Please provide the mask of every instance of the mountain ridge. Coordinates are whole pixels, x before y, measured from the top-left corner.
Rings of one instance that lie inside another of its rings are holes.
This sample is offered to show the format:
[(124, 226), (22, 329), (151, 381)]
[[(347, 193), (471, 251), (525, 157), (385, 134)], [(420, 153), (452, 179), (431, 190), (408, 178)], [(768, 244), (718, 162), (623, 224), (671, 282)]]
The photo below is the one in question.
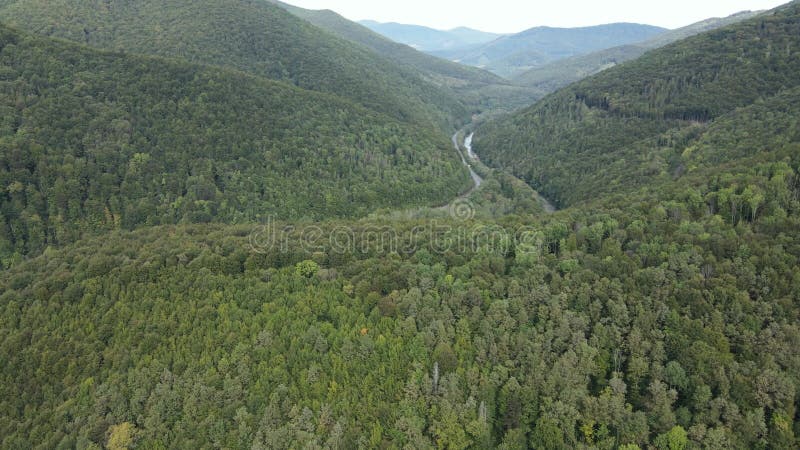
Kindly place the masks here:
[(603, 50), (589, 54), (572, 57), (554, 62), (528, 71), (513, 77), (515, 83), (540, 89), (546, 92), (550, 92), (618, 64), (637, 58), (648, 51), (696, 34), (710, 30), (753, 17), (761, 12), (744, 11), (724, 18), (707, 19), (679, 29), (667, 31), (655, 37), (643, 42)]
[(395, 41), (409, 45), (418, 50), (429, 52), (434, 52), (471, 45), (489, 42), (503, 35), (501, 34), (485, 32), (467, 27), (458, 27), (448, 30), (441, 30), (425, 26), (392, 22), (380, 22), (367, 20), (358, 22), (374, 31)]
[(432, 54), (466, 64), (485, 68), (504, 77), (512, 77), (533, 67), (540, 66), (561, 59), (617, 46), (641, 41), (667, 30), (649, 25), (626, 23), (617, 23), (575, 28), (535, 27), (513, 35), (501, 37), (486, 44), (448, 51), (435, 52)]
[(340, 37), (365, 46), (382, 55), (390, 58), (400, 63), (412, 66), (423, 71), (427, 77), (435, 77), (438, 83), (447, 85), (447, 81), (442, 78), (450, 77), (470, 83), (496, 83), (505, 81), (491, 73), (467, 66), (464, 66), (420, 52), (403, 44), (392, 41), (384, 36), (345, 18), (331, 10), (312, 10), (301, 8), (275, 0), (268, 0), (320, 28), (333, 33)]
[(64, 38), (96, 47), (160, 56), (178, 57), (193, 62), (236, 68), (259, 76), (289, 82), (305, 89), (327, 92), (351, 99), (371, 109), (424, 126), (436, 126), (449, 130), (468, 117), (468, 113), (453, 95), (420, 78), (416, 72), (311, 25), (270, 2), (239, 0), (190, 2), (185, 0), (145, 0), (134, 4), (123, 0), (93, 1), (63, 0), (53, 2), (38, 0), (12, 0), (0, 5), (0, 19), (16, 28), (50, 36)]

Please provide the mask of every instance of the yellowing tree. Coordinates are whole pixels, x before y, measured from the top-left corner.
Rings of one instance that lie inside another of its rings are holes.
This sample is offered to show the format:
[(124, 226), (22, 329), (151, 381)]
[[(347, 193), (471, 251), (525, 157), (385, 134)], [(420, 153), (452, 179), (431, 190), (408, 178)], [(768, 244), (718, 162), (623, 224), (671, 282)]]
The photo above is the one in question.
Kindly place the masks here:
[(109, 427), (108, 435), (107, 448), (110, 450), (126, 450), (132, 448), (137, 427), (129, 422), (125, 422), (120, 424)]

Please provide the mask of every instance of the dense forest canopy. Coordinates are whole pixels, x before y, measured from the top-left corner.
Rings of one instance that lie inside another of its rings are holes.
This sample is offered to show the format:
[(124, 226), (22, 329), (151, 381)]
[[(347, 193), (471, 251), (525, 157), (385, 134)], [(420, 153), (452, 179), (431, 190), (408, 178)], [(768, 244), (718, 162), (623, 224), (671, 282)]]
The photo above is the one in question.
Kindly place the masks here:
[[(93, 49), (0, 27), (0, 422), (0, 449), (322, 448), (675, 450), (797, 449), (800, 432), (800, 196), (800, 3), (794, 2), (767, 15), (679, 42), (556, 93), (529, 109), (478, 128), (474, 148), (494, 169), (472, 161), (484, 184), (471, 194), (468, 173), (442, 132), (410, 124), (341, 97), (222, 68)], [(547, 215), (530, 186), (502, 169), (513, 171), (563, 207)], [(15, 5), (37, 3), (0, 0), (0, 12)], [(422, 208), (456, 199), (446, 208)]]
[[(0, 428), (5, 448), (93, 446), (125, 430), (140, 448), (208, 447), (251, 448), (317, 447), (504, 448), (646, 448), (649, 442), (657, 448), (793, 448), (795, 444), (800, 333), (797, 302), (800, 210), (797, 167), (767, 162), (721, 176), (708, 186), (707, 197), (740, 196), (739, 182), (769, 192), (773, 201), (759, 213), (733, 222), (727, 206), (712, 214), (691, 199), (699, 193), (678, 182), (660, 189), (660, 197), (647, 192), (538, 220), (514, 215), (498, 222), (440, 222), (450, 227), (436, 240), (417, 230), (432, 226), (428, 221), (329, 223), (314, 233), (292, 227), (275, 247), (249, 237), (263, 232), (260, 227), (184, 226), (120, 232), (55, 251), (15, 267), (0, 277), (2, 317)], [(373, 234), (384, 226), (393, 231), (403, 251), (391, 252)], [(510, 237), (505, 245), (486, 245), (480, 226)], [(344, 226), (354, 238), (348, 252), (332, 239)], [(474, 236), (478, 245), (458, 245), (459, 236)]]

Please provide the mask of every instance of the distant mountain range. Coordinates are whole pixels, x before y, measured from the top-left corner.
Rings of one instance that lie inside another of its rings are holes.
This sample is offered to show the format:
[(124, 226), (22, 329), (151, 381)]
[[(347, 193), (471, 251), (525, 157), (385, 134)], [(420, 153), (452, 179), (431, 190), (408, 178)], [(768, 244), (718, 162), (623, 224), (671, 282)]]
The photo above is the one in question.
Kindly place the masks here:
[(543, 66), (558, 60), (609, 48), (644, 41), (667, 31), (666, 29), (654, 26), (628, 23), (611, 24), (578, 28), (563, 28), (537, 27), (512, 35), (504, 36), (487, 43), (450, 50), (433, 52), (435, 55), (465, 64), (483, 68), (505, 77), (512, 77), (533, 68)]
[(627, 23), (619, 23), (577, 28), (535, 27), (516, 34), (508, 35), (489, 33), (463, 27), (445, 31), (415, 25), (361, 21), (361, 24), (390, 39), (436, 56), (466, 65), (482, 68), (506, 78), (512, 78), (525, 72), (560, 60), (583, 55), (615, 47), (632, 44), (655, 38), (669, 30), (655, 26)]
[(410, 46), (420, 51), (431, 52), (448, 51), (488, 43), (502, 36), (501, 34), (489, 33), (465, 27), (461, 27), (450, 30), (439, 30), (423, 26), (394, 23), (383, 23), (366, 20), (359, 23), (376, 32), (393, 40)]

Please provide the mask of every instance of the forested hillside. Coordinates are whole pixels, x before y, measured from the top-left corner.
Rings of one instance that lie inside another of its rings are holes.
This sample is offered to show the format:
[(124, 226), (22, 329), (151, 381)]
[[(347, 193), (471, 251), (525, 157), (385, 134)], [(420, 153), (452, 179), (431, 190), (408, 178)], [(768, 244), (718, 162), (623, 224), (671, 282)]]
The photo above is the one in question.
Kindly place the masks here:
[(11, 254), (37, 253), (47, 246), (68, 243), (83, 233), (177, 222), (252, 222), (270, 216), (294, 219), (362, 216), (379, 207), (397, 207), (443, 203), (469, 187), (469, 177), (446, 138), (424, 128), (416, 128), (338, 98), (234, 72), (166, 60), (101, 52), (69, 43), (34, 37), (2, 27), (0, 31), (0, 107), (3, 111), (0, 132), (0, 251), (5, 263)]
[[(742, 23), (700, 35), (646, 54), (642, 57), (565, 88), (524, 111), (481, 128), (475, 141), (476, 150), (488, 164), (507, 168), (528, 181), (548, 197), (565, 206), (593, 199), (602, 194), (626, 192), (645, 183), (654, 183), (680, 176), (687, 169), (682, 154), (704, 133), (713, 132), (715, 120), (737, 113), (736, 109), (768, 101), (775, 95), (793, 95), (789, 89), (800, 85), (800, 5), (793, 3), (777, 11)], [(781, 119), (791, 129), (797, 118), (790, 115)], [(795, 136), (788, 131), (785, 135), (791, 139)]]
[(436, 124), (448, 129), (468, 118), (468, 113), (453, 95), (422, 79), (416, 71), (402, 66), (369, 50), (353, 45), (313, 26), (266, 0), (143, 0), (134, 2), (123, 0), (7, 0), (0, 3), (0, 20), (17, 28), (48, 36), (64, 38), (100, 48), (185, 59), (191, 62), (231, 67), (256, 75), (289, 82), (305, 89), (332, 93), (354, 100), (367, 107), (403, 120), (429, 125)]

